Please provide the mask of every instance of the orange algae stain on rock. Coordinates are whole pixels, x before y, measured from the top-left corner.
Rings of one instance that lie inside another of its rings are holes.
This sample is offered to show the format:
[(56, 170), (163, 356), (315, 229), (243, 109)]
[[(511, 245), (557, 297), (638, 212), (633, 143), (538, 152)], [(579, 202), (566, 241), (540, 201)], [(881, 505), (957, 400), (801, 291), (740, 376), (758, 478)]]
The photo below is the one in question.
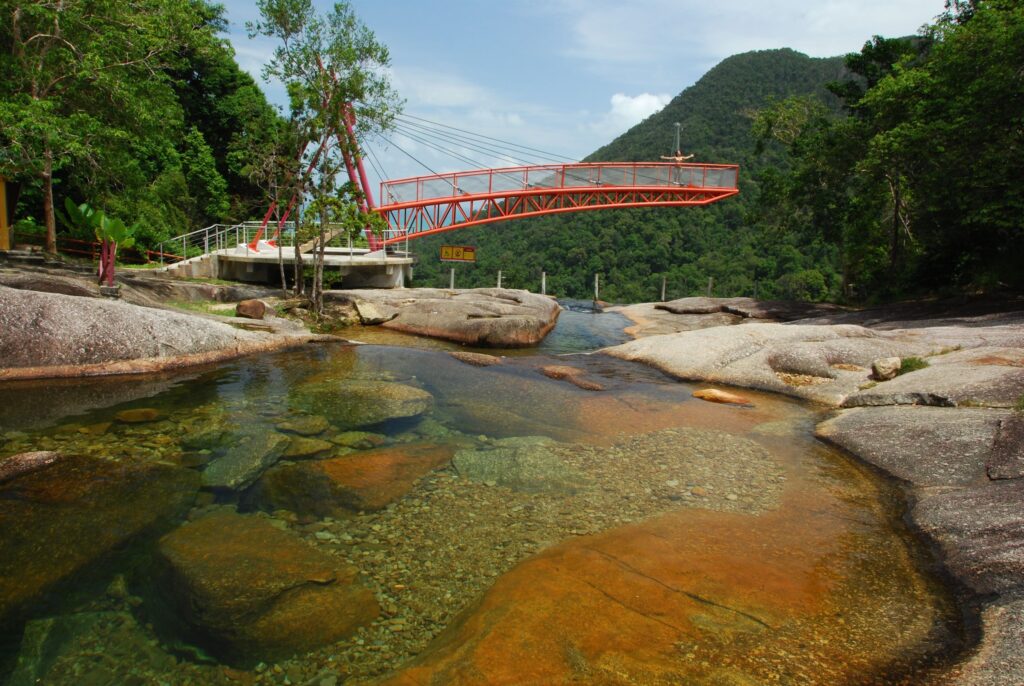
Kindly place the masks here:
[(359, 510), (376, 510), (401, 497), (410, 490), (419, 478), (449, 462), (455, 451), (451, 446), (425, 444), (407, 444), (366, 451), (318, 462), (314, 466), (332, 481), (332, 489), (348, 508)]
[(702, 389), (694, 392), (693, 397), (711, 402), (727, 404), (735, 404), (746, 405), (750, 404), (750, 400), (743, 396), (718, 389), (711, 388), (707, 389)]
[(180, 528), (161, 539), (159, 549), (167, 570), (167, 589), (174, 597), (182, 619), (212, 640), (212, 648), (229, 660), (244, 662), (276, 659), (331, 643), (373, 620), (380, 610), (372, 592), (357, 580), (358, 569), (307, 545), (295, 535), (276, 528), (262, 518), (223, 512), (212, 514)]
[[(802, 508), (759, 516), (703, 511), (680, 511), (596, 535), (559, 544), (529, 559), (498, 580), (480, 602), (443, 634), (424, 654), (385, 684), (512, 684), (841, 683), (885, 669), (907, 646), (926, 637), (936, 617), (927, 610), (916, 610), (924, 602), (913, 583), (905, 590), (899, 573), (891, 579), (860, 585), (859, 555), (847, 553), (850, 522), (834, 511)], [(909, 596), (889, 624), (857, 609), (867, 606), (877, 609), (878, 596), (903, 591)], [(895, 555), (878, 563), (904, 566), (907, 561)], [(921, 618), (902, 616), (917, 611)]]

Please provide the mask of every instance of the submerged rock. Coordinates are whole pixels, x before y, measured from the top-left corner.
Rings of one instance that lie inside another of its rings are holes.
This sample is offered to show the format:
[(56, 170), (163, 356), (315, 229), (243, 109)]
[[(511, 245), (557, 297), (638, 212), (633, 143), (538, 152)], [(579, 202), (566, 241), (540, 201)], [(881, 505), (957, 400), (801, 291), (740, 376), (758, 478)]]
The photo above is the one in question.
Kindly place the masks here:
[[(21, 647), (13, 673), (9, 677), (8, 686), (35, 686), (39, 684), (57, 684), (69, 686), (83, 684), (114, 684), (145, 683), (155, 673), (173, 673), (177, 666), (174, 658), (159, 649), (128, 612), (85, 612), (30, 621), (25, 627)], [(95, 661), (98, 640), (102, 642), (101, 654), (107, 659)], [(88, 676), (84, 678), (80, 671), (83, 664), (88, 664)]]
[(449, 463), (453, 451), (450, 447), (421, 443), (410, 443), (356, 453), (331, 459), (276, 466), (266, 474), (245, 498), (248, 506), (269, 511), (284, 509), (303, 515), (325, 517), (360, 511), (379, 510), (406, 494), (422, 476)]
[(330, 429), (331, 426), (327, 419), (319, 415), (303, 415), (292, 417), (276, 425), (278, 429), (285, 432), (298, 434), (304, 436), (317, 436)]
[(866, 564), (863, 550), (843, 549), (836, 514), (864, 515), (858, 508), (841, 513), (800, 504), (795, 512), (770, 513), (757, 517), (733, 513), (685, 510), (554, 545), (527, 559), (499, 578), (489, 591), (409, 665), (385, 682), (388, 686), (430, 684), (757, 684), (780, 683), (835, 684), (855, 682), (908, 658), (908, 646), (919, 647), (935, 640), (938, 618), (927, 589), (908, 581), (916, 573), (905, 552), (885, 538), (870, 546)]
[(241, 436), (227, 451), (225, 455), (210, 462), (202, 474), (202, 482), (205, 487), (215, 489), (240, 490), (249, 486), (268, 468), (279, 460), (290, 443), (290, 439), (285, 435), (271, 431), (261, 431)]
[(586, 372), (579, 368), (566, 365), (547, 365), (540, 368), (541, 373), (546, 377), (558, 380), (565, 380), (584, 390), (599, 391), (605, 390), (603, 385), (585, 378)]
[(692, 393), (693, 397), (711, 402), (726, 404), (750, 405), (750, 401), (746, 397), (718, 389), (710, 388), (708, 389), (701, 389)]
[(357, 579), (358, 570), (337, 558), (319, 552), (293, 534), (276, 528), (263, 518), (220, 511), (175, 530), (160, 540), (159, 553), (166, 566), (165, 592), (173, 596), (180, 618), (202, 637), (210, 650), (228, 660), (244, 664), (277, 660), (335, 642), (373, 620), (380, 611), (372, 592)]
[(462, 351), (452, 351), (448, 354), (458, 360), (469, 365), (479, 367), (485, 367), (504, 364), (505, 358), (492, 355)]
[(327, 452), (332, 450), (336, 447), (333, 443), (319, 439), (300, 436), (293, 436), (288, 446), (282, 456), (287, 459), (297, 459), (313, 457)]
[(587, 486), (590, 482), (582, 473), (570, 466), (551, 448), (558, 444), (545, 437), (524, 437), (496, 440), (494, 448), (485, 450), (458, 450), (452, 463), (461, 476), (476, 481), (486, 483), (491, 482), (517, 491), (536, 492), (556, 492), (573, 493)]
[(54, 463), (60, 458), (60, 453), (53, 451), (34, 451), (13, 455), (0, 460), (0, 485), (4, 482), (25, 474), (42, 469)]
[(425, 390), (404, 384), (385, 381), (365, 380), (345, 380), (333, 382), (317, 382), (297, 389), (292, 404), (302, 409), (321, 412), (336, 426), (343, 429), (351, 429), (370, 426), (394, 419), (415, 417), (430, 409), (433, 399), (432, 395)]
[(199, 486), (196, 472), (161, 464), (113, 461), (79, 456), (64, 456), (40, 469), (19, 475), (0, 484), (0, 600), (0, 622), (53, 587), (147, 530), (165, 525), (183, 516), (194, 500)]
[(163, 413), (154, 408), (135, 408), (121, 411), (115, 414), (114, 418), (120, 422), (133, 424), (136, 423), (145, 423), (159, 420), (163, 417)]

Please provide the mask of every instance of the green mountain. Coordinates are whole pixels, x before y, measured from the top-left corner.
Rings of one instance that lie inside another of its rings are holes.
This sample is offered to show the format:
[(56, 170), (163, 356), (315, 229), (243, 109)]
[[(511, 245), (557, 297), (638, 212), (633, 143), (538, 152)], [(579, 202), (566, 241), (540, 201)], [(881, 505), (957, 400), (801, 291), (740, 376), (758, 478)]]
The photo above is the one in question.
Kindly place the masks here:
[(417, 240), (409, 245), (421, 258), (414, 277), (417, 286), (447, 286), (449, 264), (438, 261), (439, 245), (453, 243), (477, 246), (477, 264), (456, 266), (458, 287), (493, 286), (500, 268), (505, 286), (539, 290), (541, 271), (547, 272), (548, 292), (568, 297), (592, 297), (594, 274), (600, 274), (602, 299), (617, 301), (656, 300), (664, 277), (669, 298), (704, 293), (712, 277), (716, 296), (749, 295), (814, 298), (826, 297), (838, 287), (833, 247), (822, 244), (803, 245), (764, 235), (748, 221), (764, 168), (786, 164), (782, 149), (769, 149), (757, 156), (751, 128), (753, 112), (775, 101), (794, 95), (816, 94), (833, 109), (839, 106), (824, 85), (844, 76), (843, 57), (815, 59), (789, 49), (747, 52), (724, 60), (661, 110), (589, 156), (588, 161), (652, 161), (672, 151), (676, 121), (682, 124), (682, 151), (696, 154), (695, 161), (741, 164), (739, 195), (705, 208), (672, 208), (641, 210), (602, 210), (499, 223)]

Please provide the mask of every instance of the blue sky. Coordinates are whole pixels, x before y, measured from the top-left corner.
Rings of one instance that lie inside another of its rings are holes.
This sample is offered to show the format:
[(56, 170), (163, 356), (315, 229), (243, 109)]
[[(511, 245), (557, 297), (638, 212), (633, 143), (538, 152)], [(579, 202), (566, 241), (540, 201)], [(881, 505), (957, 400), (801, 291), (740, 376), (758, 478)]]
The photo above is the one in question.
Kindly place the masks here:
[[(943, 11), (943, 0), (720, 0), (716, 3), (682, 0), (350, 0), (355, 12), (391, 50), (393, 83), (406, 102), (406, 113), (574, 158), (583, 157), (653, 113), (725, 57), (750, 50), (789, 47), (813, 56), (829, 56), (857, 51), (871, 35), (909, 35)], [(231, 40), (241, 66), (257, 77), (272, 101), (282, 102), (280, 87), (261, 81), (260, 68), (274, 47), (269, 41), (247, 39), (244, 23), (255, 18), (254, 3), (242, 0), (225, 0)], [(402, 153), (378, 141), (368, 141), (391, 178), (428, 173)], [(469, 166), (397, 134), (391, 139), (437, 171), (451, 171)], [(469, 156), (496, 167), (503, 162), (472, 152)], [(313, 0), (325, 12), (332, 3), (327, 0)]]

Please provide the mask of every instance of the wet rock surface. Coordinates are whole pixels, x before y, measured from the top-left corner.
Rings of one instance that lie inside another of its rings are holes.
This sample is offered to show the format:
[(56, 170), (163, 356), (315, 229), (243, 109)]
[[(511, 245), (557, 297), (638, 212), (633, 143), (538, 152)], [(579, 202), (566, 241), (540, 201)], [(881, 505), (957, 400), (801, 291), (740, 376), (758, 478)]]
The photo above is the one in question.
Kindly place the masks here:
[(256, 430), (236, 437), (226, 454), (211, 461), (202, 474), (203, 487), (214, 489), (240, 490), (249, 486), (267, 469), (279, 460), (291, 444), (290, 438), (281, 433), (263, 430)]
[(653, 305), (657, 309), (680, 315), (709, 314), (723, 312), (747, 319), (759, 319), (773, 321), (791, 321), (805, 318), (826, 316), (844, 312), (844, 308), (827, 304), (786, 301), (765, 301), (742, 297), (730, 298), (689, 297)]
[(420, 478), (451, 461), (453, 450), (444, 446), (410, 443), (352, 453), (339, 457), (298, 464), (280, 465), (266, 474), (247, 497), (248, 506), (269, 511), (284, 509), (298, 514), (318, 517), (339, 516), (355, 512), (379, 510), (408, 493)]
[(500, 485), (514, 490), (527, 492), (546, 491), (573, 493), (589, 485), (589, 479), (583, 474), (568, 465), (563, 456), (569, 446), (559, 445), (545, 437), (519, 437), (496, 440), (484, 449), (465, 449), (457, 452), (453, 462), (454, 468), (460, 476), (489, 485)]
[(352, 429), (375, 425), (389, 420), (414, 417), (423, 414), (431, 407), (433, 399), (430, 393), (417, 387), (399, 383), (366, 379), (347, 379), (343, 381), (329, 380), (306, 385), (301, 398), (294, 401), (295, 407), (313, 412), (322, 412), (332, 416), (336, 426)]
[(354, 300), (362, 318), (364, 310), (368, 312), (363, 324), (379, 324), (393, 330), (449, 340), (481, 347), (524, 347), (538, 344), (555, 325), (560, 308), (554, 299), (520, 290), (497, 289), (446, 290), (442, 289), (399, 289), (371, 291), (331, 291), (325, 294), (326, 299)]
[(155, 530), (181, 517), (194, 500), (198, 489), (198, 476), (193, 472), (168, 465), (113, 461), (67, 454), (37, 469), (14, 476), (0, 484), (0, 610), (1, 623), (62, 581), (85, 569), (115, 548), (150, 530)]
[[(114, 684), (146, 684), (154, 672), (174, 671), (177, 660), (155, 645), (152, 636), (143, 631), (128, 611), (101, 611), (71, 614), (31, 621), (26, 626), (17, 663), (7, 682), (7, 686), (33, 686), (52, 683), (101, 685)], [(105, 659), (95, 660), (97, 654), (103, 655)], [(100, 635), (104, 639), (101, 645), (97, 645)]]
[(252, 662), (285, 657), (333, 642), (372, 620), (379, 612), (371, 592), (359, 582), (357, 569), (318, 551), (292, 534), (272, 526), (264, 519), (220, 511), (183, 526), (160, 540), (159, 551), (167, 566), (166, 592), (174, 598), (182, 620), (208, 639), (209, 648), (235, 661)]

